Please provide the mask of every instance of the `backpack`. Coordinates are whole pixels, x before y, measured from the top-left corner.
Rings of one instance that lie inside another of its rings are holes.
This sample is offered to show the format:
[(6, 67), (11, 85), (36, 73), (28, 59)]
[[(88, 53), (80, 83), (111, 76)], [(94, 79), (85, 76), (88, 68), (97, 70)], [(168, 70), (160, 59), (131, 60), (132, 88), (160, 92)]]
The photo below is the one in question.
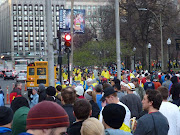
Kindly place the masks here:
[(11, 92), (10, 95), (10, 103), (15, 99), (13, 98), (19, 97), (23, 97), (21, 95), (17, 95), (17, 92)]

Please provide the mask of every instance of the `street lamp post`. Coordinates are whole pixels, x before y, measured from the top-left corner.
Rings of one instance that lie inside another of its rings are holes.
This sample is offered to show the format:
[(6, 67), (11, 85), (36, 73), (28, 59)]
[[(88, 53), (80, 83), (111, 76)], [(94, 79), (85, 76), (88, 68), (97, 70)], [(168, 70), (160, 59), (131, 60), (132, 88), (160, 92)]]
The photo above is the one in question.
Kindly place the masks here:
[(150, 71), (150, 64), (151, 66), (150, 59), (150, 54), (151, 44), (149, 42), (148, 46), (149, 54), (149, 73)]
[(169, 37), (167, 41), (168, 48), (169, 60), (169, 69), (168, 67), (169, 71), (170, 73), (170, 67), (171, 69), (170, 62), (170, 51), (171, 39)]
[(160, 17), (158, 18), (156, 14), (156, 13), (151, 10), (144, 8), (140, 8), (137, 10), (142, 11), (150, 11), (155, 17), (160, 27), (160, 33), (161, 37), (160, 35), (161, 39), (161, 59), (162, 63), (161, 68), (163, 72), (164, 70), (164, 60), (163, 53), (164, 55), (163, 46), (163, 28), (162, 19), (162, 15), (160, 12)]
[(134, 71), (136, 69), (135, 64), (136, 60), (135, 57), (136, 47), (133, 48), (134, 56)]

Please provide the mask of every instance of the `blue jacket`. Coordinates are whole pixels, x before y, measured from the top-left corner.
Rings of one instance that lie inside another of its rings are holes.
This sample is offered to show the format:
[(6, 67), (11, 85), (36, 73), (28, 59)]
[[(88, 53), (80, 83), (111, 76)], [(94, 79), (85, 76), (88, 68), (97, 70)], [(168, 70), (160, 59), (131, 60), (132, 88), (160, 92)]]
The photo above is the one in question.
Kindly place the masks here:
[(0, 97), (0, 106), (4, 106), (4, 96), (1, 92)]
[(112, 129), (110, 128), (105, 130), (105, 135), (132, 135), (130, 132), (126, 132), (122, 130), (118, 129)]
[(33, 98), (30, 103), (30, 108), (31, 108), (37, 104), (38, 104), (39, 99), (39, 95), (37, 93), (34, 95), (33, 95), (32, 99)]

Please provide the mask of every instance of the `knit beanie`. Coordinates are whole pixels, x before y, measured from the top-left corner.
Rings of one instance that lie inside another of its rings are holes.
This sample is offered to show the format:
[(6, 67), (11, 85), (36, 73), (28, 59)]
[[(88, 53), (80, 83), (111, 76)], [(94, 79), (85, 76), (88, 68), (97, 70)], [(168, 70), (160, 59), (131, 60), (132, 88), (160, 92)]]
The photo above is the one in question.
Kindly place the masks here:
[(46, 90), (46, 94), (50, 96), (55, 96), (56, 92), (56, 91), (55, 87), (51, 86), (49, 86)]
[(15, 114), (16, 110), (17, 110), (21, 107), (25, 106), (29, 108), (29, 104), (26, 98), (24, 97), (16, 97), (15, 99), (14, 97), (14, 101), (13, 99), (11, 103), (11, 108), (14, 112)]
[(85, 99), (89, 100), (89, 101), (93, 99), (91, 95), (88, 94), (88, 92), (93, 92), (91, 91), (93, 90), (89, 89), (87, 90), (86, 90), (84, 95)]
[(69, 125), (69, 118), (66, 112), (61, 106), (54, 102), (50, 101), (43, 101), (39, 103), (32, 108), (30, 110), (27, 117), (27, 122), (26, 129), (47, 129), (61, 127), (68, 127)]
[(11, 123), (11, 122), (13, 118), (13, 113), (12, 109), (4, 106), (0, 106), (0, 126), (1, 126)]
[(117, 129), (118, 129), (122, 126), (126, 113), (126, 111), (124, 107), (118, 104), (109, 104), (105, 106), (102, 113), (103, 117), (105, 123), (112, 128)]

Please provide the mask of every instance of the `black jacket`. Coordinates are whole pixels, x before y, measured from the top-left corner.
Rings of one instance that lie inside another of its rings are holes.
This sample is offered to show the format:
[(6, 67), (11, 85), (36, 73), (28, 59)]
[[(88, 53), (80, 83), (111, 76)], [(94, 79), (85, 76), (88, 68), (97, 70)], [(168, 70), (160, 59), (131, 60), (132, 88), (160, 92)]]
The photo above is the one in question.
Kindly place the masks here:
[(67, 113), (69, 117), (70, 125), (70, 127), (73, 123), (74, 121), (75, 123), (76, 119), (74, 115), (73, 114), (73, 106), (70, 104), (66, 104), (62, 106)]
[(71, 125), (68, 129), (67, 133), (69, 134), (67, 135), (81, 135), (80, 131), (82, 126), (83, 121), (78, 121), (80, 122), (76, 122)]
[(92, 106), (92, 116), (90, 117), (94, 117), (98, 119), (98, 116), (100, 112), (100, 110), (97, 104), (98, 103), (96, 103), (92, 100), (90, 101), (89, 101)]

